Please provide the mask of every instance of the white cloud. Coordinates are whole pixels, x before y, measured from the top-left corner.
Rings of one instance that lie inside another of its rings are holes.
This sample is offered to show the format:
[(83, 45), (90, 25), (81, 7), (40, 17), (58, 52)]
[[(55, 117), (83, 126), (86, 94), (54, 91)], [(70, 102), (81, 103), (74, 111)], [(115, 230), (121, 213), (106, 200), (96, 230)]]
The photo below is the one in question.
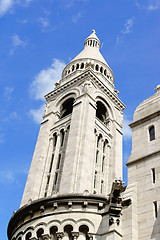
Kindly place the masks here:
[(40, 25), (41, 23), (42, 28), (45, 28), (49, 26), (50, 24), (48, 19), (46, 18), (44, 18), (40, 17), (39, 20)]
[(8, 12), (13, 6), (14, 5), (14, 1), (12, 0), (0, 0), (0, 16), (2, 16)]
[[(149, 10), (147, 11), (152, 11), (156, 10), (160, 8), (160, 0), (148, 0), (150, 1), (145, 1), (145, 2), (140, 4), (137, 0), (136, 4), (139, 9)], [(142, 0), (141, 2), (143, 2)]]
[(0, 171), (0, 182), (4, 183), (2, 182), (6, 183), (7, 181), (9, 183), (13, 183), (15, 181), (15, 177), (13, 173), (14, 172), (12, 172), (9, 170), (5, 171)]
[(77, 22), (82, 16), (82, 12), (78, 12), (77, 14), (72, 16), (72, 21), (73, 23), (77, 23)]
[(42, 120), (42, 117), (44, 113), (44, 109), (45, 105), (44, 103), (39, 109), (31, 109), (29, 113), (32, 117), (34, 121), (34, 122), (39, 124)]
[(124, 114), (123, 125), (123, 129), (122, 130), (124, 138), (131, 138), (132, 137), (132, 133), (131, 128), (127, 125), (129, 125), (130, 122), (131, 124), (131, 120), (127, 119), (127, 118)]
[(16, 47), (20, 46), (25, 47), (27, 43), (26, 41), (21, 40), (19, 36), (16, 34), (12, 36), (12, 38), (13, 46)]
[(35, 78), (31, 85), (30, 90), (35, 99), (40, 100), (38, 99), (44, 100), (44, 95), (53, 90), (54, 86), (54, 83), (58, 81), (61, 77), (61, 75), (62, 71), (65, 66), (64, 62), (61, 61), (57, 59), (53, 59), (53, 61), (52, 65), (48, 69), (44, 69), (40, 71), (40, 72)]
[(131, 19), (127, 19), (126, 24), (125, 22), (124, 29), (120, 32), (123, 34), (128, 34), (132, 32), (133, 22), (134, 24), (134, 18), (129, 18)]
[(124, 23), (124, 28), (121, 30), (119, 35), (117, 36), (116, 41), (116, 46), (120, 45), (123, 41), (125, 39), (125, 35), (130, 34), (132, 31), (132, 29), (134, 22), (135, 17), (133, 17), (128, 19), (127, 18), (125, 25)]
[(23, 1), (19, 0), (0, 0), (0, 17), (1, 17), (6, 14), (9, 10), (13, 9), (13, 7), (18, 6), (18, 5), (23, 7), (28, 6), (29, 3), (33, 1), (34, 0), (27, 0)]

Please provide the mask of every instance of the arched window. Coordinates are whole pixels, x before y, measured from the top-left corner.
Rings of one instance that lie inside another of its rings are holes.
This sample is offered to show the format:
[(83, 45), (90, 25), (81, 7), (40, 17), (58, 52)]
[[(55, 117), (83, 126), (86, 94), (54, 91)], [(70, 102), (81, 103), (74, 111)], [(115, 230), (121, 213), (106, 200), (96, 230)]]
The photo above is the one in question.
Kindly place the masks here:
[(57, 139), (57, 134), (55, 132), (53, 135), (53, 147), (55, 148), (56, 147)]
[(150, 141), (151, 141), (155, 140), (155, 130), (154, 126), (151, 126), (149, 129), (149, 135)]
[(64, 228), (64, 236), (65, 234), (64, 239), (68, 240), (66, 239), (71, 240), (72, 240), (72, 233), (73, 229), (72, 225), (66, 225)]
[(60, 132), (61, 144), (60, 146), (62, 147), (64, 143), (64, 131), (63, 128)]
[(41, 239), (44, 232), (44, 231), (41, 227), (39, 230), (38, 228), (37, 234), (37, 238), (40, 239)]
[(105, 122), (107, 115), (107, 110), (103, 103), (99, 101), (97, 103), (96, 117), (103, 122)]
[(74, 65), (72, 65), (72, 71), (74, 71)]
[(77, 63), (76, 68), (76, 70), (79, 69), (79, 63)]
[(58, 230), (57, 226), (52, 226), (50, 229), (51, 240), (57, 240), (57, 236), (56, 233)]
[[(81, 239), (85, 239), (84, 240), (86, 239), (87, 240), (89, 239), (88, 236), (89, 229), (88, 226), (84, 225), (82, 225), (79, 227), (79, 231), (80, 233)], [(83, 235), (83, 238), (82, 237)]]
[(32, 233), (30, 232), (28, 232), (25, 237), (25, 240), (30, 240), (30, 239), (32, 235)]
[(99, 65), (97, 64), (95, 68), (96, 71), (99, 71)]
[(101, 67), (100, 70), (101, 73), (103, 73), (103, 67)]
[(107, 73), (106, 68), (104, 71), (104, 74), (106, 77)]
[(81, 69), (85, 68), (84, 67), (84, 63), (81, 63)]
[(62, 104), (61, 117), (62, 118), (72, 113), (73, 107), (74, 98), (69, 98), (71, 99), (68, 99)]

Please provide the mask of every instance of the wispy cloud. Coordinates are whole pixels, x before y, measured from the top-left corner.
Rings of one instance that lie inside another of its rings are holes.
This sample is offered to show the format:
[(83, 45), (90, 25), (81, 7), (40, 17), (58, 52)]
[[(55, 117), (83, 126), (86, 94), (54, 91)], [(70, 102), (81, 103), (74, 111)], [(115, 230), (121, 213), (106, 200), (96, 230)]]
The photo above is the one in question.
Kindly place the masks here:
[(82, 16), (82, 12), (78, 12), (77, 14), (72, 16), (72, 21), (73, 23), (77, 23), (77, 22)]
[(14, 5), (14, 1), (12, 0), (0, 0), (0, 16), (2, 16), (8, 12), (13, 6)]
[(38, 109), (31, 109), (29, 113), (30, 117), (31, 115), (32, 117), (34, 121), (34, 122), (39, 124), (42, 120), (42, 117), (44, 113), (45, 104), (41, 104), (43, 105)]
[(132, 32), (132, 29), (134, 21), (134, 16), (133, 18), (127, 19), (125, 24), (124, 25), (124, 29), (121, 30), (121, 33), (124, 34), (128, 34)]
[[(68, 8), (72, 7), (74, 4), (75, 2), (76, 4), (77, 0), (64, 0), (65, 4), (65, 7)], [(84, 3), (89, 1), (87, 0), (78, 0), (78, 2), (83, 2), (81, 3), (85, 2)]]
[(15, 177), (13, 173), (14, 172), (9, 171), (11, 170), (7, 170), (5, 171), (0, 171), (0, 182), (2, 183), (6, 182), (4, 183), (11, 183), (15, 182)]
[(12, 37), (12, 47), (9, 53), (10, 56), (14, 54), (16, 48), (19, 47), (25, 47), (27, 45), (27, 41), (25, 40), (23, 40), (16, 34), (15, 33)]
[(18, 21), (21, 23), (25, 24), (28, 23), (29, 20), (27, 19), (19, 19)]
[(20, 46), (25, 47), (27, 45), (27, 41), (25, 40), (20, 39), (20, 37), (16, 34), (15, 33), (12, 37), (12, 42), (14, 47), (16, 47)]
[(46, 18), (40, 17), (38, 21), (40, 24), (42, 28), (42, 30), (43, 30), (48, 27), (50, 26), (50, 24), (49, 19), (45, 17)]
[(133, 31), (132, 30), (134, 23), (135, 17), (133, 17), (128, 19), (127, 19), (122, 30), (121, 30), (116, 39), (116, 46), (120, 45), (121, 41), (122, 43), (125, 38), (125, 35), (129, 34)]
[(12, 94), (14, 90), (14, 88), (10, 87), (5, 87), (4, 91), (4, 95), (5, 99), (9, 100), (8, 101), (12, 98)]
[(62, 71), (66, 64), (58, 59), (54, 58), (52, 63), (50, 67), (46, 69), (41, 70), (35, 77), (30, 87), (30, 90), (33, 97), (38, 100), (44, 100), (44, 95), (53, 90), (54, 86), (54, 83), (60, 80)]
[(146, 0), (143, 2), (142, 0), (140, 4), (140, 1), (138, 1), (136, 2), (136, 6), (140, 9), (150, 11), (154, 11), (160, 8), (160, 0), (152, 0), (146, 1)]
[(124, 114), (123, 125), (123, 129), (122, 130), (124, 138), (128, 138), (127, 139), (132, 137), (132, 133), (131, 128), (127, 125), (129, 125), (130, 122), (131, 124), (131, 120), (129, 120)]
[(24, 1), (28, 4), (32, 2), (34, 0), (26, 0)]
[(14, 111), (10, 113), (6, 116), (1, 119), (3, 122), (8, 122), (12, 120), (17, 120), (18, 119), (18, 115), (17, 112)]

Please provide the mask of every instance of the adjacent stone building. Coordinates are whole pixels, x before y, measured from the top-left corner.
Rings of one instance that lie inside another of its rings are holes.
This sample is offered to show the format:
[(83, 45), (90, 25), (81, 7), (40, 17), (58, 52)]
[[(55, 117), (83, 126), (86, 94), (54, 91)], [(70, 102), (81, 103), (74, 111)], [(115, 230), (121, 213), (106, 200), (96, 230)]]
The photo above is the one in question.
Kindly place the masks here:
[(158, 212), (159, 208), (160, 174), (160, 147), (159, 143), (160, 135), (160, 87), (158, 86), (155, 95), (145, 101), (136, 109), (131, 127), (133, 132), (132, 152), (128, 162), (128, 188), (123, 188), (122, 175), (122, 133), (123, 111), (125, 106), (118, 97), (114, 84), (114, 74), (99, 51), (100, 42), (93, 30), (91, 35), (84, 41), (84, 50), (69, 63), (64, 69), (60, 81), (55, 84), (55, 89), (45, 96), (47, 102), (27, 181), (20, 208), (11, 218), (8, 228), (8, 240), (73, 240), (91, 240), (95, 239), (100, 240), (138, 240), (160, 239), (160, 225)]

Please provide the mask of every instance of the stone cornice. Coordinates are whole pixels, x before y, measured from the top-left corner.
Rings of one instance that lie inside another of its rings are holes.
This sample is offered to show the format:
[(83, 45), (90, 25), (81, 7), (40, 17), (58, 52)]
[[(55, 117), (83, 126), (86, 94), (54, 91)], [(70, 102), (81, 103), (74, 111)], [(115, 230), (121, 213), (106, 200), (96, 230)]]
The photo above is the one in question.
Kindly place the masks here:
[(160, 154), (160, 151), (156, 151), (154, 152), (153, 152), (147, 155), (142, 156), (133, 160), (128, 161), (126, 164), (128, 166), (136, 163), (141, 161), (145, 161), (149, 158), (153, 156), (155, 156), (159, 154)]
[(156, 112), (151, 114), (141, 119), (136, 121), (129, 124), (130, 127), (133, 128), (139, 125), (152, 119), (160, 115), (160, 111), (158, 111)]
[(61, 86), (58, 87), (54, 90), (46, 95), (45, 96), (46, 101), (50, 100), (55, 97), (56, 97), (56, 95), (64, 91), (65, 90), (69, 89), (71, 86), (72, 85), (79, 82), (82, 82), (82, 80), (86, 79), (90, 80), (98, 86), (114, 103), (118, 108), (118, 109), (123, 111), (126, 106), (123, 103), (118, 97), (115, 93), (111, 92), (101, 81), (95, 74), (92, 70), (93, 69), (88, 68), (87, 70), (78, 76), (72, 79), (66, 83)]
[[(84, 206), (84, 202), (86, 202), (90, 205), (96, 205), (98, 209), (105, 208), (106, 203), (107, 205), (108, 200), (107, 196), (100, 195), (96, 194), (66, 194), (62, 195), (59, 194), (55, 195), (50, 196), (52, 197), (43, 198), (36, 200), (25, 205), (15, 212), (11, 218), (9, 223), (7, 232), (9, 240), (11, 239), (15, 231), (21, 227), (23, 225), (31, 221), (36, 218), (41, 218), (43, 214), (43, 217), (50, 215), (57, 214), (61, 214), (65, 212), (63, 211), (57, 211), (57, 208), (62, 205), (70, 207), (69, 203), (75, 204), (79, 204), (83, 207), (81, 211), (72, 209), (74, 210), (73, 211), (83, 212), (84, 210), (86, 213), (86, 207), (83, 211)], [(48, 209), (52, 209), (50, 208), (54, 209), (50, 212), (45, 210)], [(94, 214), (101, 214), (101, 212), (96, 211), (98, 212), (94, 212)], [(70, 212), (70, 209), (64, 211), (66, 212)], [(34, 217), (34, 213), (40, 213), (38, 215), (36, 214)], [(55, 207), (56, 208), (56, 212), (54, 212)], [(91, 212), (93, 211), (89, 210), (87, 211), (93, 213)], [(26, 220), (24, 222), (24, 219), (28, 219)], [(101, 208), (101, 204), (103, 205)]]

